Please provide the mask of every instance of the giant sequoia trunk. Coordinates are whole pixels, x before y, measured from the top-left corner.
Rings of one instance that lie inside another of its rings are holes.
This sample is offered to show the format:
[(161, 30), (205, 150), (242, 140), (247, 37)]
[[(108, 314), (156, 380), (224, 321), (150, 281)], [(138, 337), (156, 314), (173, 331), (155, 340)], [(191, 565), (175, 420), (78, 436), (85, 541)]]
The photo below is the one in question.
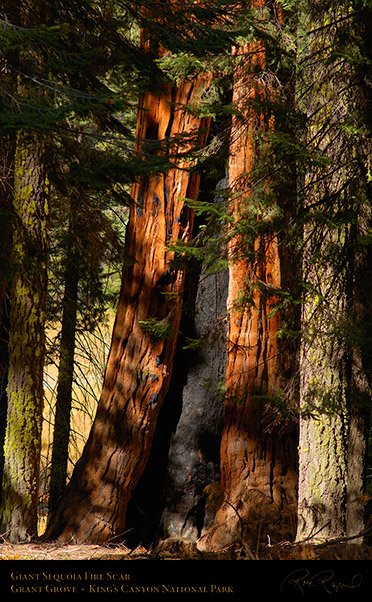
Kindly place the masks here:
[(199, 178), (197, 174), (189, 170), (190, 162), (186, 157), (176, 159), (177, 153), (203, 144), (207, 124), (184, 109), (187, 102), (196, 102), (206, 85), (202, 79), (181, 82), (176, 92), (166, 85), (162, 94), (147, 93), (141, 98), (138, 113), (137, 133), (139, 162), (142, 153), (153, 153), (154, 144), (179, 137), (177, 147), (173, 147), (168, 157), (178, 164), (166, 173), (158, 173), (140, 181), (133, 186), (132, 195), (134, 202), (131, 208), (126, 238), (127, 254), (132, 257), (132, 264), (124, 270), (121, 290), (102, 394), (89, 438), (61, 502), (46, 532), (46, 538), (62, 541), (89, 542), (103, 542), (124, 537), (127, 505), (147, 462), (158, 415), (169, 385), (181, 313), (184, 272), (171, 265), (174, 254), (166, 245), (179, 239), (188, 240), (192, 231), (193, 215), (183, 202), (184, 197), (197, 198)]
[(17, 138), (14, 168), (14, 211), (16, 220), (13, 241), (13, 260), (16, 270), (11, 286), (11, 325), (9, 345), (8, 400), (7, 423), (4, 450), (3, 494), (1, 513), (1, 531), (11, 541), (22, 541), (37, 534), (37, 515), (43, 395), (44, 328), (46, 316), (46, 270), (48, 198), (45, 169), (45, 140), (41, 134), (20, 131)]
[(214, 517), (208, 493), (220, 479), (219, 462), (219, 453), (223, 420), (223, 397), (221, 392), (226, 366), (226, 340), (225, 315), (227, 291), (227, 272), (217, 274), (202, 274), (199, 281), (195, 310), (194, 335), (204, 340), (204, 346), (190, 354), (190, 365), (186, 376), (187, 380), (182, 391), (182, 412), (171, 441), (168, 458), (165, 486), (165, 506), (161, 523), (163, 537), (182, 537), (196, 540)]
[[(280, 414), (270, 402), (281, 396), (288, 386), (289, 376), (294, 374), (296, 363), (295, 350), (291, 359), (277, 336), (281, 323), (278, 292), (287, 285), (288, 276), (285, 272), (294, 268), (291, 264), (282, 261), (279, 235), (272, 229), (268, 234), (257, 237), (251, 245), (243, 235), (233, 236), (229, 246), (228, 343), (227, 354), (225, 418), (221, 449), (221, 484), (224, 496), (212, 527), (199, 541), (199, 549), (216, 549), (244, 540), (255, 546), (260, 542), (261, 536), (276, 541), (293, 536), (296, 522), (297, 461), (297, 427), (294, 422), (282, 420)], [(245, 221), (249, 235), (249, 221), (259, 219), (270, 223), (270, 214), (280, 200), (276, 200), (265, 207), (265, 196), (271, 185), (267, 180), (261, 188), (253, 174), (259, 160), (258, 139), (273, 126), (273, 119), (258, 108), (260, 101), (273, 100), (263, 78), (266, 61), (266, 52), (263, 43), (257, 42), (238, 49), (234, 86), (234, 103), (243, 116), (233, 118), (229, 165), (230, 185), (233, 196), (233, 212), (237, 229)], [(259, 11), (266, 3), (260, 1), (252, 3)]]
[[(205, 487), (219, 480), (219, 454), (223, 420), (223, 395), (220, 389), (224, 382), (226, 358), (226, 320), (227, 272), (209, 274), (205, 272), (199, 261), (189, 261), (186, 276), (182, 316), (170, 387), (159, 415), (150, 456), (144, 472), (134, 492), (128, 509), (127, 528), (130, 532), (126, 540), (130, 547), (140, 544), (148, 547), (157, 542), (159, 538), (177, 537), (197, 539), (207, 521), (211, 511), (205, 499)], [(199, 199), (208, 202), (214, 202), (215, 177), (209, 175), (201, 178)], [(228, 182), (224, 179), (217, 184), (217, 188), (225, 188)], [(194, 233), (199, 232), (200, 220), (195, 220)]]

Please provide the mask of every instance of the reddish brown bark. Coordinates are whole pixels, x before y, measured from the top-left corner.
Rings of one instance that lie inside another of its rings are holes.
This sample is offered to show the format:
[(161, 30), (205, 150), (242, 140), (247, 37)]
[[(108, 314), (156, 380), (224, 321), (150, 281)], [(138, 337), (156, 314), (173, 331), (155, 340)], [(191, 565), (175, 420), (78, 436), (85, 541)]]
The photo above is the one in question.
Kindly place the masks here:
[[(92, 429), (81, 459), (77, 464), (63, 499), (47, 530), (46, 538), (66, 541), (100, 543), (124, 536), (127, 503), (148, 459), (158, 414), (169, 385), (181, 312), (184, 272), (171, 267), (174, 253), (167, 248), (167, 243), (181, 239), (188, 240), (192, 230), (193, 214), (184, 204), (183, 197), (197, 198), (199, 179), (198, 175), (187, 170), (191, 161), (178, 159), (176, 166), (167, 172), (151, 176), (136, 183), (132, 190), (133, 199), (127, 232), (127, 252), (133, 259), (133, 264), (124, 270), (122, 285), (102, 394)], [(173, 95), (170, 87), (166, 87), (161, 95), (145, 94), (140, 101), (137, 126), (138, 154), (151, 151), (150, 143), (185, 135), (194, 137), (172, 148), (170, 155), (174, 160), (178, 152), (203, 144), (207, 134), (208, 123), (192, 115), (183, 108), (188, 101), (196, 101), (205, 86), (202, 79), (182, 83)], [(166, 324), (167, 336), (156, 338), (146, 328), (144, 323), (155, 318)]]
[[(297, 426), (284, 421), (269, 399), (281, 395), (288, 383), (287, 359), (277, 335), (282, 319), (278, 306), (278, 292), (285, 284), (287, 277), (282, 260), (279, 236), (273, 233), (256, 238), (250, 256), (246, 253), (247, 241), (242, 235), (234, 236), (229, 245), (229, 294), (228, 299), (229, 321), (227, 358), (225, 419), (221, 448), (221, 483), (225, 499), (216, 515), (214, 525), (199, 541), (199, 549), (218, 549), (243, 540), (255, 546), (264, 538), (275, 542), (294, 533), (297, 483)], [(259, 101), (267, 99), (270, 92), (262, 80), (266, 61), (264, 45), (258, 42), (236, 50), (236, 68), (233, 102), (244, 118), (233, 118), (230, 148), (229, 174), (235, 227), (250, 214), (254, 221), (262, 199), (270, 185), (269, 181), (259, 190), (253, 174), (258, 158), (257, 137), (273, 127), (273, 119), (257, 111)], [(263, 202), (259, 219), (270, 221)], [(247, 292), (252, 295), (249, 303), (242, 300)], [(259, 0), (253, 4), (259, 9), (265, 3)]]

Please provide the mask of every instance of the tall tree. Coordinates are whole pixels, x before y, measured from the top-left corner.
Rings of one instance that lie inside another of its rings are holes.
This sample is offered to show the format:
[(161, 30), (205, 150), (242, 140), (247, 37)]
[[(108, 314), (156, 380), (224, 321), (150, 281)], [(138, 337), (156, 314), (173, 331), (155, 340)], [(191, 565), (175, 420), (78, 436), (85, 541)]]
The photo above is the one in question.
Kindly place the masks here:
[[(269, 13), (272, 25), (281, 27), (281, 17), (276, 4), (259, 0), (247, 4), (259, 24), (252, 42), (234, 48), (236, 62), (233, 101), (237, 115), (233, 117), (229, 165), (230, 188), (232, 193), (232, 223), (229, 246), (228, 344), (227, 353), (225, 419), (221, 448), (221, 486), (224, 493), (212, 527), (201, 539), (198, 544), (201, 549), (216, 549), (242, 541), (255, 546), (267, 535), (274, 541), (294, 534), (296, 521), (297, 483), (297, 425), (295, 420), (282, 418), (277, 406), (279, 399), (287, 413), (296, 373), (296, 345), (285, 337), (278, 339), (279, 330), (286, 320), (288, 328), (292, 319), (283, 309), (281, 301), (295, 270), (293, 253), (286, 239), (286, 226), (295, 213), (295, 195), (282, 196), (282, 190), (271, 181), (270, 154), (265, 150), (276, 127), (274, 106), (280, 99), (277, 83), (278, 75), (269, 70), (266, 44), (260, 37), (260, 30)], [(287, 161), (289, 167), (283, 178), (289, 178), (291, 160), (288, 154)]]
[(187, 110), (187, 103), (198, 100), (208, 84), (204, 77), (183, 81), (175, 91), (166, 83), (159, 94), (145, 93), (140, 100), (137, 125), (137, 155), (140, 160), (155, 152), (169, 159), (168, 171), (155, 174), (134, 184), (132, 194), (134, 202), (131, 208), (126, 237), (126, 249), (133, 263), (124, 269), (122, 285), (102, 394), (89, 438), (64, 495), (46, 533), (46, 537), (63, 541), (103, 542), (124, 535), (126, 508), (132, 492), (146, 464), (159, 411), (169, 384), (181, 312), (184, 272), (172, 266), (173, 253), (166, 246), (180, 238), (187, 240), (192, 231), (193, 214), (185, 205), (183, 199), (197, 196), (199, 177), (193, 170), (187, 154), (190, 149), (201, 147), (207, 134), (207, 123)]
[(9, 289), (12, 271), (10, 261), (12, 245), (12, 229), (13, 221), (12, 219), (13, 209), (12, 197), (13, 175), (14, 137), (1, 131), (2, 141), (2, 152), (0, 174), (0, 266), (0, 482), (2, 482), (4, 456), (3, 449), (6, 425), (7, 403), (7, 388), (8, 370), (9, 314), (10, 309), (9, 300)]
[(371, 203), (372, 198), (371, 181), (369, 174), (369, 164), (371, 153), (371, 119), (372, 95), (367, 75), (371, 70), (372, 48), (370, 33), (372, 22), (372, 3), (357, 0), (353, 3), (352, 36), (349, 30), (343, 31), (339, 41), (345, 43), (350, 51), (348, 59), (353, 70), (353, 88), (354, 110), (353, 114), (357, 125), (355, 143), (358, 153), (356, 176), (359, 204), (358, 218), (354, 224), (352, 241), (354, 245), (352, 277), (349, 286), (351, 290), (351, 300), (353, 320), (357, 327), (358, 336), (352, 342), (350, 363), (352, 367), (352, 402), (349, 433), (348, 464), (348, 499), (347, 518), (348, 536), (354, 536), (362, 532), (366, 518), (364, 498), (366, 492), (368, 437), (371, 409), (372, 354), (368, 339), (370, 328), (372, 311), (371, 300), (371, 287), (372, 251), (368, 236), (372, 228)]
[(304, 51), (303, 64), (305, 79), (308, 126), (307, 145), (314, 158), (307, 171), (304, 184), (305, 208), (305, 240), (303, 254), (303, 273), (305, 288), (302, 317), (301, 374), (300, 399), (301, 403), (299, 481), (299, 517), (297, 540), (317, 541), (328, 538), (354, 536), (363, 530), (363, 489), (365, 458), (365, 413), (370, 394), (370, 356), (363, 332), (370, 319), (370, 285), (362, 282), (370, 273), (369, 259), (370, 251), (363, 241), (370, 227), (369, 187), (367, 183), (363, 145), (358, 133), (363, 129), (355, 111), (363, 96), (360, 77), (356, 79), (353, 61), (348, 61), (347, 40), (359, 26), (349, 3), (324, 2), (307, 2), (307, 25), (309, 45)]
[[(1, 132), (2, 142), (2, 152), (0, 164), (0, 203), (1, 225), (0, 248), (0, 263), (1, 267), (0, 278), (0, 322), (2, 320), (7, 289), (9, 285), (11, 268), (9, 260), (11, 248), (12, 218), (12, 198), (13, 174), (14, 137), (3, 131)], [(1, 366), (0, 373), (3, 374), (3, 369)]]
[[(3, 493), (1, 511), (1, 529), (11, 541), (25, 540), (37, 534), (37, 514), (43, 397), (44, 335), (45, 328), (49, 198), (49, 187), (47, 175), (47, 136), (36, 127), (33, 132), (26, 128), (20, 128), (17, 135), (14, 161), (13, 194), (14, 230), (12, 244), (12, 261), (15, 273), (10, 286), (11, 312), (10, 318), (7, 422), (4, 447)], [(27, 78), (23, 78), (24, 70), (32, 77), (38, 77), (42, 69), (42, 56), (36, 52), (31, 56), (26, 46), (17, 52), (19, 73), (17, 94), (18, 102), (29, 107), (38, 106), (40, 110), (48, 105), (48, 97), (45, 92), (34, 88)], [(35, 24), (35, 15), (40, 16), (35, 3), (22, 4), (16, 16), (11, 10), (10, 15), (16, 17), (16, 23), (7, 26), (11, 34), (18, 29), (23, 30)]]
[(16, 217), (16, 226), (13, 238), (13, 260), (17, 266), (17, 271), (12, 281), (9, 352), (7, 425), (4, 449), (4, 465), (1, 528), (10, 541), (24, 540), (37, 534), (37, 514), (43, 395), (44, 330), (46, 315), (46, 280), (48, 204), (48, 187), (46, 173), (46, 140), (42, 134), (20, 131), (17, 137), (14, 184), (14, 209)]
[[(9, 327), (9, 289), (12, 272), (11, 259), (13, 219), (13, 167), (15, 139), (15, 133), (2, 128), (0, 132), (2, 142), (0, 160), (0, 287), (0, 459), (0, 482), (2, 482), (3, 468), (3, 448), (6, 424), (7, 403), (8, 351)], [(0, 109), (3, 114), (8, 113), (16, 87), (15, 78), (8, 68), (8, 61), (14, 58), (15, 53), (14, 49), (7, 52), (7, 48), (2, 48), (0, 55), (3, 66), (3, 91), (0, 102)], [(13, 18), (17, 13), (18, 9), (13, 3), (4, 3), (3, 9)], [(5, 13), (1, 12), (0, 17), (4, 19)]]
[(81, 258), (82, 249), (79, 249), (79, 239), (77, 231), (80, 225), (76, 217), (79, 200), (76, 193), (70, 202), (70, 217), (67, 238), (67, 250), (64, 279), (65, 285), (62, 306), (63, 306), (58, 377), (54, 430), (51, 464), (51, 473), (49, 491), (49, 512), (54, 510), (66, 484), (69, 446), (70, 438), (70, 422), (72, 403), (72, 390), (74, 371), (74, 361), (77, 318), (78, 296), (78, 287), (81, 276)]

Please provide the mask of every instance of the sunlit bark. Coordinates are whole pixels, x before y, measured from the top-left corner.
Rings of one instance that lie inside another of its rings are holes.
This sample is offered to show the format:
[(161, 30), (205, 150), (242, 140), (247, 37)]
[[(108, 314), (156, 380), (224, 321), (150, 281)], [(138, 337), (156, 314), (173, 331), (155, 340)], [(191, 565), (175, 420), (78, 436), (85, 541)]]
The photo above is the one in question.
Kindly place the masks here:
[[(269, 228), (267, 235), (258, 236), (250, 248), (244, 234), (233, 236), (229, 246), (228, 347), (227, 354), (225, 421), (221, 449), (221, 483), (225, 499), (216, 515), (214, 525), (199, 542), (200, 549), (217, 549), (238, 542), (247, 541), (252, 545), (258, 545), (262, 537), (277, 541), (294, 535), (296, 516), (297, 468), (297, 426), (294, 422), (282, 420), (280, 413), (272, 403), (288, 388), (289, 374), (294, 374), (296, 363), (295, 353), (289, 359), (277, 335), (282, 319), (277, 292), (287, 285), (286, 270), (290, 270), (291, 262), (283, 263), (280, 246), (280, 236)], [(239, 224), (250, 215), (252, 221), (258, 218), (270, 224), (270, 213), (281, 200), (277, 199), (268, 207), (262, 202), (270, 187), (270, 180), (259, 183), (253, 174), (260, 157), (260, 142), (275, 126), (273, 118), (258, 107), (261, 101), (274, 100), (274, 92), (265, 84), (266, 52), (263, 42), (255, 42), (236, 49), (236, 65), (233, 103), (241, 111), (242, 117), (233, 117), (229, 166), (230, 186), (233, 197), (234, 228), (239, 229)], [(251, 3), (258, 11), (264, 8), (265, 2)]]
[(0, 268), (0, 481), (2, 483), (4, 455), (3, 451), (6, 425), (7, 403), (7, 387), (8, 371), (9, 313), (10, 309), (9, 298), (9, 289), (12, 271), (11, 260), (13, 213), (12, 193), (13, 189), (13, 176), (14, 136), (10, 136), (2, 132), (2, 149), (0, 157)]
[[(158, 414), (169, 385), (181, 313), (184, 272), (172, 266), (173, 252), (166, 245), (181, 239), (187, 241), (191, 235), (194, 215), (184, 202), (184, 197), (197, 198), (199, 175), (189, 170), (190, 159), (177, 159), (177, 166), (139, 181), (132, 188), (133, 205), (131, 209), (126, 238), (127, 256), (132, 257), (132, 264), (124, 269), (122, 285), (102, 394), (92, 429), (81, 459), (76, 466), (67, 490), (45, 536), (61, 541), (104, 542), (124, 535), (127, 504), (147, 462)], [(178, 145), (170, 150), (170, 158), (174, 159), (178, 151), (185, 151), (203, 144), (206, 137), (208, 124), (185, 109), (185, 105), (199, 98), (206, 84), (202, 77), (181, 83), (176, 92), (166, 85), (162, 94), (146, 93), (140, 100), (137, 125), (138, 153), (154, 153), (153, 144), (179, 137)]]

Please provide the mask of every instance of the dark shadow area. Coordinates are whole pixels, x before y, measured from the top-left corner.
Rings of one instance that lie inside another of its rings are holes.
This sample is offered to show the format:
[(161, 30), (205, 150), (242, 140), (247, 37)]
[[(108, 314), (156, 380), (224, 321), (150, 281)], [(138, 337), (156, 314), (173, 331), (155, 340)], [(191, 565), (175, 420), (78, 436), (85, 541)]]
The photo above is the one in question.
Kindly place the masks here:
[[(7, 411), (8, 403), (7, 394), (8, 374), (9, 354), (8, 349), (10, 325), (10, 304), (7, 296), (4, 301), (4, 305), (0, 327), (0, 484), (2, 483), (4, 466), (4, 447), (7, 418)], [(0, 503), (2, 498), (2, 489), (0, 485)]]
[[(200, 534), (203, 527), (205, 501), (203, 497), (203, 489), (210, 479), (210, 460), (219, 465), (219, 457), (220, 437), (212, 442), (204, 425), (205, 417), (201, 426), (205, 431), (205, 441), (200, 441), (203, 451), (195, 449), (195, 454), (199, 456), (197, 471), (189, 475), (190, 481), (187, 485), (189, 497), (195, 498), (192, 504), (181, 498), (180, 483), (173, 483), (169, 467), (171, 445), (184, 409), (184, 392), (192, 369), (206, 359), (195, 349), (184, 349), (188, 338), (199, 338), (195, 322), (196, 306), (202, 268), (201, 262), (190, 258), (187, 262), (182, 315), (170, 387), (164, 401), (158, 417), (149, 459), (128, 505), (124, 542), (130, 549), (141, 545), (148, 548), (156, 544), (158, 540), (168, 536), (163, 525), (162, 517), (167, 504), (176, 504), (175, 510), (187, 523), (189, 517)], [(225, 175), (225, 156), (222, 152), (218, 158), (212, 158), (204, 164), (198, 200), (214, 204), (217, 185)], [(179, 473), (186, 473), (187, 456), (173, 455), (171, 462), (179, 465)], [(226, 121), (213, 125), (212, 136), (226, 136)], [(194, 237), (200, 230), (200, 226), (205, 223), (205, 215), (195, 217), (193, 231)], [(195, 485), (194, 478), (199, 482), (204, 484)], [(213, 349), (213, 341), (207, 342)], [(186, 437), (194, 437), (190, 433), (186, 433)]]
[(159, 531), (159, 525), (164, 506), (168, 457), (172, 434), (175, 433), (182, 410), (183, 389), (187, 381), (188, 372), (195, 359), (195, 351), (182, 349), (185, 345), (185, 332), (190, 337), (194, 331), (194, 314), (195, 302), (201, 266), (195, 263), (188, 271), (185, 282), (185, 288), (184, 309), (181, 321), (170, 387), (159, 414), (149, 459), (145, 469), (138, 483), (128, 506), (125, 535), (125, 542), (128, 547), (133, 548), (139, 545), (149, 547), (156, 542), (161, 535)]

